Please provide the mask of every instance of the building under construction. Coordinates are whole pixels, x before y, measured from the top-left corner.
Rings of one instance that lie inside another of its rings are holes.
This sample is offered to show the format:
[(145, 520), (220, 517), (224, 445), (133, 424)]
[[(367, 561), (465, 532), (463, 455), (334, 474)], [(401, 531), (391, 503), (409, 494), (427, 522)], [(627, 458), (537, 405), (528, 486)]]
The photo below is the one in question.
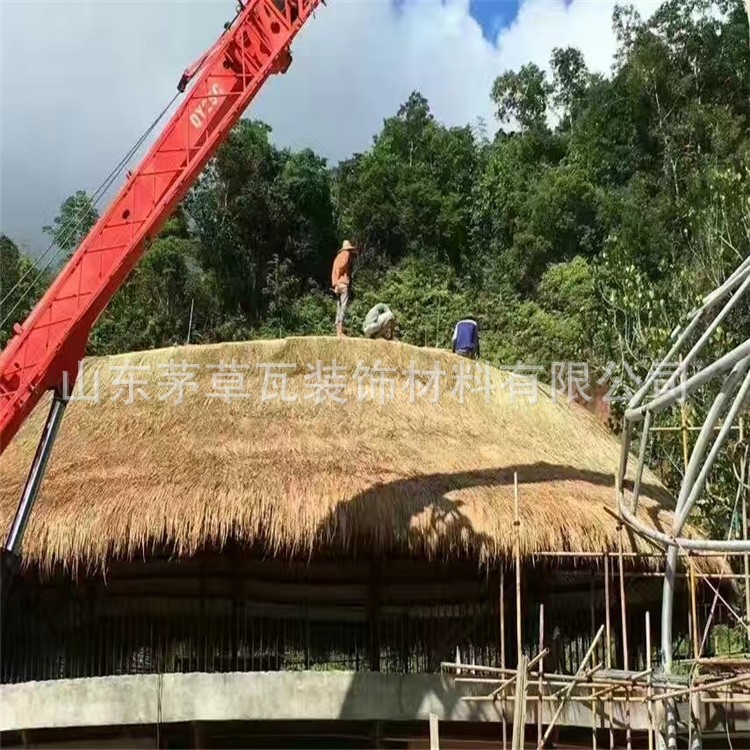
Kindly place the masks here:
[[(307, 338), (172, 349), (89, 361), (79, 379), (24, 540), (24, 564), (3, 606), (0, 732), (3, 746), (220, 747), (653, 747), (667, 702), (676, 714), (676, 740), (682, 748), (698, 733), (705, 747), (743, 746), (750, 734), (747, 614), (747, 558), (699, 551), (681, 555), (674, 588), (673, 668), (668, 676), (658, 668), (665, 551), (624, 518), (616, 502), (621, 449), (616, 437), (583, 408), (551, 399), (546, 388), (439, 351), (391, 343)], [(39, 409), (0, 459), (0, 510), (10, 525), (43, 422)], [(671, 500), (656, 476), (633, 461), (621, 486), (638, 485), (637, 522), (659, 534), (672, 527)], [(687, 526), (683, 536), (700, 540), (700, 531)], [(675, 436), (691, 441), (688, 423)]]

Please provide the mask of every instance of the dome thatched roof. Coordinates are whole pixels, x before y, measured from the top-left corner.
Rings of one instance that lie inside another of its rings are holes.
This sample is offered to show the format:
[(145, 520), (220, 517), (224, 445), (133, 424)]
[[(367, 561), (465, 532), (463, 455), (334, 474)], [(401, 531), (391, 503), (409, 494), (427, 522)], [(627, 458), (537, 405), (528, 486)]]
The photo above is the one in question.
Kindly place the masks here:
[[(603, 506), (614, 508), (614, 479), (619, 453), (618, 440), (581, 407), (555, 403), (542, 391), (534, 405), (525, 396), (511, 401), (508, 373), (492, 370), (495, 393), (467, 393), (462, 405), (453, 375), (446, 377), (438, 403), (431, 403), (431, 393), (411, 400), (406, 371), (412, 362), (423, 372), (439, 365), (447, 374), (464, 361), (445, 352), (386, 342), (316, 338), (184, 347), (88, 360), (83, 390), (91, 396), (98, 371), (100, 404), (77, 401), (69, 405), (24, 542), (25, 559), (47, 569), (57, 563), (95, 568), (111, 558), (141, 555), (165, 543), (180, 556), (232, 538), (276, 554), (306, 556), (322, 548), (357, 554), (402, 552), (439, 557), (468, 554), (485, 561), (511, 554), (514, 535), (513, 477), (519, 475), (522, 555), (530, 556), (542, 551), (600, 552), (617, 549), (616, 523)], [(7, 529), (28, 471), (46, 410), (43, 403), (0, 459), (0, 511)], [(331, 392), (347, 402), (315, 403), (316, 362), (329, 367), (333, 361), (347, 370), (345, 389)], [(287, 394), (297, 401), (261, 400), (264, 363), (289, 364)], [(654, 498), (665, 490), (648, 473), (639, 512), (644, 522), (668, 528), (669, 514), (658, 511)], [(160, 401), (168, 389), (170, 360), (188, 363), (183, 403), (175, 403), (178, 393)], [(132, 380), (148, 380), (146, 401), (134, 388), (135, 403), (129, 404), (126, 365), (134, 365)], [(384, 399), (368, 377), (354, 378), (359, 361), (386, 382)], [(250, 398), (213, 398), (240, 384), (250, 393)], [(387, 383), (393, 373), (377, 374), (377, 368), (396, 368), (393, 401)], [(248, 367), (222, 373), (217, 367), (223, 360)], [(626, 549), (643, 544), (625, 533)]]

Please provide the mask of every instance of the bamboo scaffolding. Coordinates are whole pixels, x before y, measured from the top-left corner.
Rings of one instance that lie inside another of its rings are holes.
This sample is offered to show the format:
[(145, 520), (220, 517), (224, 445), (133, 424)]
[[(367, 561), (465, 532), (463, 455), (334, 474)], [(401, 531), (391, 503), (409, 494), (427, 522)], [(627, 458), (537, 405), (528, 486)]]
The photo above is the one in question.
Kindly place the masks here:
[(581, 673), (579, 666), (579, 671), (574, 675), (572, 680), (566, 683), (557, 691), (552, 696), (554, 699), (562, 699), (568, 692), (571, 686), (577, 686), (584, 681), (588, 682), (598, 672), (603, 668), (603, 663), (599, 663)]
[[(471, 701), (479, 701), (496, 700), (498, 696), (506, 690), (508, 686), (517, 679), (517, 670), (513, 670), (509, 669), (510, 676), (501, 681), (499, 686), (496, 678), (487, 677), (483, 678), (467, 677), (455, 677), (453, 682), (465, 684), (492, 684), (498, 686), (487, 696), (465, 696), (462, 700)], [(541, 662), (545, 656), (549, 653), (549, 649), (543, 649), (530, 661), (527, 660), (526, 668), (528, 672), (537, 664)], [(449, 665), (459, 669), (463, 669), (455, 665)], [(535, 676), (539, 673), (532, 673)]]
[[(458, 673), (473, 670), (491, 670), (498, 677), (467, 677), (457, 676), (453, 678), (454, 682), (466, 684), (485, 684), (498, 686), (502, 682), (504, 677), (516, 675), (517, 670), (509, 668), (504, 669), (446, 662), (441, 664), (442, 669), (454, 669)], [(597, 670), (589, 670), (590, 683), (599, 687), (611, 685), (615, 688), (628, 688), (633, 687), (635, 679), (642, 679), (647, 676), (648, 670), (643, 671), (620, 677), (609, 675), (600, 663)], [(565, 686), (572, 682), (580, 680), (574, 675), (551, 673), (544, 673), (544, 682), (548, 685)], [(663, 679), (658, 679), (653, 683), (661, 688), (682, 690), (686, 685), (667, 681)], [(532, 681), (538, 679), (540, 672), (531, 670), (529, 674)], [(545, 655), (549, 652), (546, 648)]]
[(695, 683), (684, 689), (670, 691), (656, 695), (653, 700), (656, 702), (685, 696), (686, 695), (691, 695), (696, 692), (707, 692), (717, 688), (731, 685), (746, 682), (750, 685), (750, 673), (746, 674), (738, 675), (734, 677), (709, 683)]
[[(618, 695), (607, 696), (607, 702), (612, 701), (621, 703), (654, 704), (666, 700), (688, 696), (694, 693), (702, 694), (747, 681), (750, 685), (750, 675), (742, 675), (702, 686), (689, 687), (660, 694), (649, 695), (649, 683), (638, 684), (633, 687), (643, 690), (642, 694)], [(570, 701), (575, 702), (589, 703), (602, 699), (595, 693), (573, 694), (573, 689), (580, 689), (591, 688), (591, 684), (586, 682), (592, 670), (587, 670), (574, 682), (567, 683), (565, 691), (549, 695), (536, 695), (535, 699), (560, 705)], [(732, 693), (724, 698), (701, 698), (702, 702), (713, 703), (736, 702), (748, 703), (750, 696), (750, 690)], [(493, 700), (489, 695), (462, 696), (462, 700), (469, 702), (487, 702)], [(505, 696), (507, 700), (514, 700), (515, 693)], [(516, 673), (510, 682), (517, 681)], [(533, 681), (526, 686), (534, 686)], [(625, 688), (629, 691), (634, 688)], [(627, 686), (616, 686), (622, 688)]]
[[(565, 700), (572, 692), (578, 683), (573, 681), (566, 690), (541, 740), (538, 745), (538, 749), (541, 750), (552, 732), (558, 719), (564, 708), (565, 704)], [(581, 680), (585, 679), (586, 666), (594, 653), (596, 646), (601, 638), (604, 631), (604, 626), (601, 626), (589, 647), (580, 664), (577, 671), (576, 676)]]
[[(687, 560), (683, 578), (688, 594), (688, 635), (692, 657), (678, 661), (691, 666), (690, 676), (684, 679), (656, 671), (653, 662), (650, 611), (644, 611), (645, 639), (645, 669), (631, 670), (626, 578), (660, 577), (664, 574), (654, 571), (630, 572), (625, 570), (625, 560), (639, 558), (664, 558), (664, 552), (626, 552), (623, 548), (623, 536), (627, 519), (607, 509), (618, 521), (618, 546), (616, 552), (580, 553), (569, 551), (536, 553), (534, 557), (599, 559), (603, 571), (590, 571), (591, 625), (596, 621), (596, 580), (603, 580), (605, 605), (604, 620), (573, 675), (545, 672), (543, 659), (550, 649), (545, 646), (545, 605), (539, 604), (538, 654), (531, 660), (523, 654), (523, 599), (520, 524), (520, 493), (518, 475), (514, 473), (514, 583), (517, 667), (509, 668), (506, 663), (505, 570), (500, 570), (500, 667), (444, 661), (440, 668), (453, 673), (455, 683), (489, 688), (485, 694), (462, 696), (466, 702), (498, 702), (503, 722), (503, 749), (508, 749), (507, 706), (514, 701), (511, 748), (522, 748), (527, 703), (536, 701), (537, 749), (543, 749), (557, 727), (566, 703), (586, 704), (591, 710), (590, 736), (593, 750), (597, 750), (597, 726), (599, 717), (609, 731), (610, 747), (614, 749), (615, 706), (625, 706), (625, 716), (617, 720), (626, 734), (627, 748), (631, 748), (630, 715), (632, 705), (645, 705), (648, 749), (656, 747), (656, 707), (667, 701), (686, 700), (695, 718), (699, 704), (750, 704), (750, 672), (714, 679), (702, 679), (699, 668), (738, 669), (750, 666), (746, 659), (702, 657), (703, 647), (712, 622), (716, 603), (720, 601), (729, 613), (747, 628), (741, 615), (721, 593), (718, 587), (723, 580), (745, 580), (745, 573), (701, 573), (696, 568), (696, 557), (716, 558), (728, 560), (744, 560), (744, 556), (727, 552), (689, 552), (678, 546), (678, 554)], [(703, 638), (699, 638), (702, 625), (697, 594), (699, 583), (705, 583), (716, 595)], [(617, 648), (613, 638), (612, 606), (620, 618), (621, 647)], [(601, 663), (589, 666), (600, 646), (605, 653)], [(545, 727), (544, 706), (553, 706), (551, 718)], [(613, 658), (622, 658), (623, 669), (613, 669)], [(618, 587), (619, 603), (614, 601), (613, 583)], [(690, 731), (700, 731), (699, 722), (689, 724)], [(617, 554), (617, 571), (610, 565)]]
[[(601, 552), (563, 550), (559, 551), (547, 550), (542, 550), (533, 552), (533, 558), (571, 558), (588, 559), (601, 558), (603, 553)], [(732, 558), (743, 559), (744, 553), (728, 551), (699, 550), (689, 550), (690, 555), (694, 557), (719, 558)], [(648, 559), (653, 558), (664, 559), (664, 554), (663, 550), (651, 552), (636, 552), (623, 550), (622, 555), (624, 559)], [(619, 521), (620, 517), (615, 510), (607, 506), (601, 506), (605, 511)], [(626, 517), (622, 517), (622, 521), (631, 528)], [(642, 537), (653, 545), (653, 540)], [(638, 530), (634, 528), (634, 532)], [(689, 554), (686, 552), (681, 554)]]

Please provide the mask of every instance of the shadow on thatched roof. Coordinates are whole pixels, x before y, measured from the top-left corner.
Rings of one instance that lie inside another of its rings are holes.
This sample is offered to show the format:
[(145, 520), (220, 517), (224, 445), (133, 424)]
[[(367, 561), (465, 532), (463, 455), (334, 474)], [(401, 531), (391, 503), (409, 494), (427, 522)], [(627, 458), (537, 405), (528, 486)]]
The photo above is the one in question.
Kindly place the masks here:
[[(109, 559), (141, 556), (163, 545), (181, 557), (234, 540), (275, 555), (307, 557), (322, 549), (353, 555), (404, 553), (435, 557), (471, 556), (484, 563), (512, 555), (514, 535), (513, 476), (519, 475), (521, 552), (527, 558), (546, 551), (598, 553), (617, 550), (617, 522), (603, 507), (614, 508), (614, 477), (619, 455), (618, 440), (581, 407), (555, 403), (541, 390), (535, 403), (511, 396), (508, 373), (491, 369), (488, 390), (483, 369), (463, 392), (457, 391), (454, 370), (468, 363), (445, 352), (386, 342), (316, 338), (183, 347), (88, 361), (82, 393), (91, 397), (99, 377), (99, 403), (76, 401), (69, 406), (23, 548), (26, 560), (48, 570), (55, 565), (100, 567)], [(0, 459), (0, 514), (9, 525), (47, 410), (42, 404)], [(658, 508), (666, 493), (654, 476), (647, 472), (639, 512), (643, 521), (663, 530), (670, 526), (670, 514)], [(445, 374), (444, 391), (433, 404), (429, 373), (439, 366)], [(183, 401), (165, 397), (177, 371), (183, 372)], [(338, 400), (320, 398), (320, 374), (327, 376)], [(624, 534), (625, 549), (654, 551), (639, 539)], [(286, 391), (281, 391), (281, 372), (286, 376)]]

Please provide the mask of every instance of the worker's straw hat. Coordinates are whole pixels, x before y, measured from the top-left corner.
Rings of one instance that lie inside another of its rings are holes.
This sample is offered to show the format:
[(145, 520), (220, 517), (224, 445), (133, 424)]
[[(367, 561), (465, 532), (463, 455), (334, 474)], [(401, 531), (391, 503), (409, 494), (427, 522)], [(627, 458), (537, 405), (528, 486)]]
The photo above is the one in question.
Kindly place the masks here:
[(349, 240), (344, 240), (341, 248), (340, 251), (357, 251), (357, 248), (351, 244)]

